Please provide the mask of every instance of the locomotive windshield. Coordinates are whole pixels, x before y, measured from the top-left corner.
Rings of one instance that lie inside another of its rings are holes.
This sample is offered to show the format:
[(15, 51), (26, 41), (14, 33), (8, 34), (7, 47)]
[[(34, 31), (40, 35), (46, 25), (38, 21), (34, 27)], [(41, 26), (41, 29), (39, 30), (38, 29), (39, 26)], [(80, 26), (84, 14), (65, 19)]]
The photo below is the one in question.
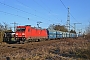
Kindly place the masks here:
[(17, 31), (25, 31), (25, 28), (17, 28)]

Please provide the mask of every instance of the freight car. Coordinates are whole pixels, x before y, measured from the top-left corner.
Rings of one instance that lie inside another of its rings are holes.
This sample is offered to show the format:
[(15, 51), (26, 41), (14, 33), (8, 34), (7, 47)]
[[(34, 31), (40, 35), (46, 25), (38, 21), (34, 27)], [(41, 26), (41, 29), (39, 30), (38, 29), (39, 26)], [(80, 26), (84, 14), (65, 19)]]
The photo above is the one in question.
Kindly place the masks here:
[(4, 42), (8, 43), (15, 42), (15, 32), (11, 31), (12, 30), (8, 30), (6, 31), (0, 31), (0, 43)]
[(56, 31), (56, 35), (57, 39), (63, 38), (63, 36), (62, 31)]
[(57, 31), (57, 30), (43, 29), (31, 27), (31, 25), (27, 25), (25, 26), (17, 26), (17, 28), (15, 34), (15, 40), (18, 42), (23, 41), (21, 42), (28, 41), (35, 41), (48, 40), (55, 39), (68, 38), (73, 38), (77, 37), (76, 34), (67, 32)]
[(10, 41), (14, 40), (15, 34), (15, 32), (11, 32), (13, 31), (9, 32), (4, 32), (3, 41), (4, 42), (12, 42)]
[(56, 39), (57, 35), (56, 37), (56, 30), (53, 30), (47, 29), (48, 39)]

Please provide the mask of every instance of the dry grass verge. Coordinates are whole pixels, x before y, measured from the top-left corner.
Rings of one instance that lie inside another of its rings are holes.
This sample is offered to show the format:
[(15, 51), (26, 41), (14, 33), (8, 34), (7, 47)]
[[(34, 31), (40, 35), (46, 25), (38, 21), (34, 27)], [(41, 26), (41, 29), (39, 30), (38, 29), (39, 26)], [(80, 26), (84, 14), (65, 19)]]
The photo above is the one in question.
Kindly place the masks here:
[(77, 39), (78, 40), (74, 39), (67, 39), (63, 40), (56, 40), (50, 41), (36, 42), (25, 44), (20, 44), (16, 45), (18, 44), (4, 45), (2, 46), (1, 44), (0, 47), (2, 51), (2, 52), (0, 51), (2, 53), (4, 54), (0, 54), (0, 60), (6, 59), (7, 56), (9, 58), (7, 59), (14, 60), (75, 60), (73, 59), (80, 60), (87, 60), (85, 59), (89, 60), (90, 58), (90, 42), (88, 42), (88, 40), (81, 39), (83, 40), (79, 39), (81, 40)]

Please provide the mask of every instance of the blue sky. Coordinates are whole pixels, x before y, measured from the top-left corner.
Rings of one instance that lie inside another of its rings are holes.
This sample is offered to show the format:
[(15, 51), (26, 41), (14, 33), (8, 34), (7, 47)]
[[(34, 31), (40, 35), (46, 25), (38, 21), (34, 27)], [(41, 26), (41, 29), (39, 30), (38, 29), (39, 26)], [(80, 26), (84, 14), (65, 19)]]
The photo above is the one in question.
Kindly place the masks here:
[[(71, 12), (70, 19), (70, 23), (73, 27), (74, 24), (72, 23), (83, 23), (81, 24), (77, 24), (76, 26), (76, 30), (78, 31), (82, 29), (83, 32), (85, 29), (85, 27), (87, 27), (90, 21), (90, 0), (62, 0), (62, 1), (66, 7), (66, 8), (63, 5), (60, 0), (0, 0), (0, 23), (1, 23), (5, 22), (11, 25), (12, 27), (13, 25), (9, 23), (11, 23), (15, 22), (19, 24), (17, 25), (28, 25), (37, 26), (37, 22), (39, 21), (43, 22), (40, 25), (41, 27), (46, 28), (51, 24), (57, 24), (66, 25), (67, 21), (67, 13), (68, 13), (66, 9), (68, 7), (70, 8), (70, 14)], [(73, 29), (72, 26), (71, 29)], [(29, 17), (29, 21), (28, 19)]]

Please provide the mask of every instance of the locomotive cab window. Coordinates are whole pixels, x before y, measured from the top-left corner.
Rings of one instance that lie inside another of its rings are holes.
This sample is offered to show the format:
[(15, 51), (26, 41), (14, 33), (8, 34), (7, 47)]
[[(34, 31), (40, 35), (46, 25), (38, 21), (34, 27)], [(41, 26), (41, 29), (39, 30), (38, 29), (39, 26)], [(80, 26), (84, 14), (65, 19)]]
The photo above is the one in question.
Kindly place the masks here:
[(25, 28), (17, 28), (17, 31), (25, 31)]

